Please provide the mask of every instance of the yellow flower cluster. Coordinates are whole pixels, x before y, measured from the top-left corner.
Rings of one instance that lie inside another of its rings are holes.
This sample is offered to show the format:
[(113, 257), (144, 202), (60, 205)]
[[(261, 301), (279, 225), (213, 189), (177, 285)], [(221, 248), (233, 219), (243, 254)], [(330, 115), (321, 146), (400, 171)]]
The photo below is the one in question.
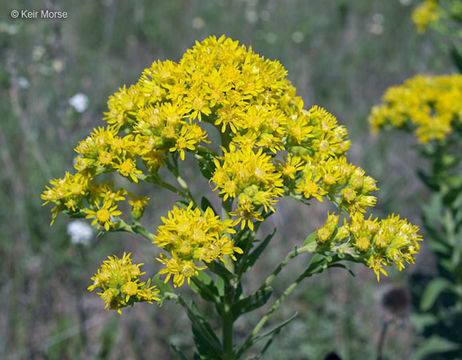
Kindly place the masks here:
[(197, 262), (209, 263), (217, 259), (225, 262), (223, 256), (228, 255), (235, 261), (234, 253), (242, 253), (241, 249), (237, 247), (227, 234), (233, 234), (235, 222), (230, 219), (222, 221), (211, 208), (207, 208), (203, 214), (198, 208), (193, 209), (192, 201), (186, 209), (175, 206), (168, 214), (168, 218), (162, 217), (163, 225), (158, 226), (158, 233), (155, 237), (154, 243), (170, 253), (170, 258), (163, 254), (157, 259), (166, 266), (158, 274), (168, 274), (164, 282), (168, 282), (172, 274), (174, 286), (181, 286), (186, 278), (188, 285), (191, 277), (198, 274), (197, 270), (202, 270), (207, 267), (197, 265)]
[[(205, 148), (207, 133), (200, 126), (201, 120), (210, 123), (222, 134), (222, 156), (216, 155), (214, 161), (215, 170), (210, 179), (224, 199), (237, 199), (232, 215), (237, 217), (243, 227), (253, 228), (253, 222), (263, 220), (263, 211), (273, 210), (273, 206), (282, 195), (290, 195), (306, 200), (314, 198), (322, 201), (323, 197), (337, 198), (340, 206), (352, 212), (361, 211), (375, 203), (375, 198), (369, 194), (376, 189), (374, 181), (345, 160), (345, 154), (350, 144), (346, 129), (338, 124), (334, 116), (317, 106), (304, 111), (302, 99), (296, 95), (296, 90), (286, 78), (286, 71), (279, 62), (266, 60), (248, 48), (224, 37), (219, 38), (211, 37), (187, 51), (178, 64), (172, 61), (156, 62), (144, 71), (137, 84), (122, 88), (109, 99), (105, 120), (110, 124), (106, 127), (97, 129), (77, 146), (76, 175), (67, 175), (66, 183), (71, 187), (80, 187), (77, 195), (66, 191), (64, 197), (60, 184), (62, 179), (54, 180), (42, 197), (47, 201), (55, 203), (54, 216), (62, 210), (71, 214), (86, 213), (99, 226), (109, 229), (116, 224), (111, 219), (120, 214), (114, 203), (94, 202), (95, 177), (105, 172), (116, 172), (134, 183), (155, 172), (175, 153), (183, 160), (186, 152), (197, 153), (200, 145)], [(276, 155), (286, 153), (284, 161), (276, 160)], [(136, 217), (143, 213), (136, 210)]]
[(462, 75), (454, 74), (455, 75), (429, 76), (418, 75), (408, 80), (402, 85), (389, 88), (383, 97), (384, 104), (373, 108), (369, 118), (373, 133), (382, 128), (393, 127), (413, 130), (420, 143), (427, 143), (432, 140), (444, 140), (452, 130), (452, 126), (456, 122), (460, 123), (462, 116)]
[(338, 249), (360, 260), (373, 269), (379, 282), (380, 273), (387, 275), (383, 267), (396, 264), (399, 270), (404, 269), (404, 263), (414, 263), (414, 256), (418, 251), (419, 247), (419, 243), (422, 239), (418, 232), (419, 228), (411, 224), (406, 220), (402, 219), (398, 216), (392, 215), (385, 219), (380, 220), (371, 216), (367, 220), (362, 213), (356, 213), (353, 217), (348, 220), (344, 219), (344, 226), (337, 227), (339, 215), (333, 214), (329, 214), (325, 225), (317, 230), (317, 241), (324, 246), (328, 246), (332, 249)]
[[(109, 99), (105, 118), (107, 126), (96, 129), (74, 149), (78, 154), (75, 165), (76, 174), (53, 180), (42, 196), (45, 201), (53, 203), (53, 220), (60, 211), (92, 219), (94, 225), (108, 230), (118, 226), (121, 213), (117, 204), (128, 196), (133, 218), (139, 220), (149, 199), (137, 197), (124, 189), (115, 190), (109, 183), (98, 184), (96, 176), (114, 171), (131, 182), (160, 180), (159, 168), (164, 167), (178, 177), (178, 159), (184, 160), (187, 153), (192, 154), (210, 170), (204, 173), (214, 191), (218, 191), (234, 220), (222, 220), (209, 209), (202, 213), (193, 203), (186, 209), (174, 208), (161, 226), (155, 242), (172, 256), (161, 255), (159, 259), (166, 267), (160, 271), (173, 277), (174, 286), (179, 286), (203, 268), (197, 262), (209, 262), (241, 252), (226, 234), (232, 234), (235, 224), (254, 231), (254, 224), (263, 220), (282, 196), (292, 196), (308, 204), (313, 199), (329, 199), (340, 209), (346, 211), (352, 219), (376, 204), (376, 199), (371, 193), (377, 189), (375, 180), (347, 161), (346, 153), (350, 145), (346, 129), (338, 123), (334, 116), (316, 105), (305, 111), (303, 101), (286, 77), (287, 72), (279, 62), (267, 60), (237, 42), (223, 36), (209, 37), (186, 52), (179, 62), (156, 62), (146, 69), (136, 84), (122, 88)], [(221, 145), (210, 144), (208, 131), (219, 133)], [(324, 243), (336, 228), (331, 226), (318, 237)], [(173, 190), (170, 184), (157, 182)]]
[(439, 12), (440, 8), (438, 2), (435, 0), (424, 0), (413, 12), (411, 16), (412, 20), (415, 24), (419, 33), (423, 33), (425, 31), (429, 24), (437, 22), (440, 16)]
[(112, 182), (108, 182), (98, 183), (97, 179), (91, 180), (82, 173), (71, 174), (66, 172), (64, 178), (51, 180), (50, 183), (52, 186), (47, 188), (42, 195), (42, 199), (45, 200), (45, 204), (51, 202), (56, 205), (52, 210), (52, 224), (56, 217), (61, 211), (65, 211), (71, 215), (85, 217), (92, 220), (92, 224), (107, 231), (114, 227), (117, 220), (118, 216), (122, 214), (118, 207), (117, 203), (126, 199), (126, 195), (133, 199), (128, 202), (132, 207), (132, 214), (135, 219), (139, 218), (142, 214), (149, 198), (139, 197), (124, 189), (119, 189), (115, 190)]
[(120, 309), (127, 306), (131, 306), (136, 302), (147, 302), (158, 301), (161, 299), (156, 296), (159, 292), (155, 287), (150, 285), (150, 279), (146, 282), (140, 282), (139, 277), (144, 274), (140, 269), (141, 264), (133, 264), (130, 255), (125, 253), (121, 259), (116, 256), (110, 257), (104, 261), (101, 267), (95, 275), (91, 279), (94, 283), (88, 287), (89, 292), (97, 289), (102, 290), (98, 294), (104, 300), (106, 304), (105, 308), (109, 310), (116, 310), (121, 313)]

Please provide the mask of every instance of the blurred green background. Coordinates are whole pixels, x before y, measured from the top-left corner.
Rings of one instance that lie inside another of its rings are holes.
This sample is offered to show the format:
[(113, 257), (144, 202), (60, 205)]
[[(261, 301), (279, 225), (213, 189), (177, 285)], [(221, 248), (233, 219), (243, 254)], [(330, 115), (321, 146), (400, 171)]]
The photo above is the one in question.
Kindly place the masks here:
[[(418, 73), (446, 73), (454, 71), (444, 54), (447, 45), (434, 35), (417, 35), (409, 16), (416, 3), (411, 0), (189, 0), (135, 0), (23, 1), (0, 2), (0, 358), (11, 359), (172, 359), (169, 349), (170, 342), (191, 350), (189, 324), (177, 305), (170, 303), (159, 309), (155, 305), (143, 304), (125, 310), (122, 316), (104, 311), (100, 298), (86, 291), (91, 276), (106, 256), (131, 250), (137, 262), (145, 262), (144, 270), (151, 275), (157, 267), (154, 246), (130, 235), (112, 234), (92, 239), (88, 245), (73, 244), (66, 230), (70, 220), (62, 215), (50, 229), (50, 207), (42, 207), (40, 195), (50, 178), (59, 177), (72, 168), (73, 148), (94, 127), (100, 125), (108, 96), (124, 85), (136, 82), (143, 69), (158, 59), (178, 60), (186, 49), (209, 35), (226, 35), (247, 45), (267, 58), (279, 60), (288, 70), (289, 76), (308, 106), (318, 104), (334, 114), (349, 131), (352, 143), (349, 157), (353, 163), (362, 167), (379, 182), (377, 215), (395, 211), (415, 222), (419, 222), (418, 200), (427, 196), (412, 172), (418, 164), (412, 149), (413, 139), (390, 131), (385, 138), (372, 138), (369, 133), (367, 115), (386, 88)], [(301, 314), (276, 340), (264, 359), (321, 359), (333, 350), (344, 359), (374, 359), (381, 326), (391, 316), (382, 305), (382, 295), (395, 286), (405, 286), (410, 273), (432, 271), (433, 261), (425, 247), (416, 264), (403, 273), (394, 272), (378, 284), (372, 272), (362, 267), (355, 268), (356, 279), (335, 269), (306, 281), (290, 299), (281, 317), (296, 310)], [(277, 239), (247, 285), (255, 286), (291, 248), (325, 220), (325, 204), (302, 208), (289, 200), (282, 200), (271, 222), (278, 227)], [(384, 349), (385, 359), (407, 359), (419, 339), (408, 315), (393, 321)], [(169, 194), (147, 187), (141, 189), (153, 199), (143, 221), (148, 229), (154, 230), (175, 199)], [(11, 9), (55, 9), (69, 12), (65, 20), (11, 19)], [(208, 188), (196, 175), (196, 169), (186, 164), (186, 172), (195, 192)], [(255, 325), (256, 315), (237, 323), (237, 333)], [(275, 290), (281, 291), (292, 273), (288, 268)], [(291, 270), (303, 265), (300, 261)]]

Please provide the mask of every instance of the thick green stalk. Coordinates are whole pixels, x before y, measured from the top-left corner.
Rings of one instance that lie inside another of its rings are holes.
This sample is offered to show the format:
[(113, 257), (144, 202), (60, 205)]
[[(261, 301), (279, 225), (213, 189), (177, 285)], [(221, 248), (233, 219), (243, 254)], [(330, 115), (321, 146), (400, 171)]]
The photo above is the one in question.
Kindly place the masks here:
[(235, 358), (233, 351), (233, 325), (232, 302), (234, 294), (234, 289), (231, 283), (226, 279), (225, 285), (223, 303), (223, 332), (222, 336), (223, 350), (223, 360), (234, 360)]

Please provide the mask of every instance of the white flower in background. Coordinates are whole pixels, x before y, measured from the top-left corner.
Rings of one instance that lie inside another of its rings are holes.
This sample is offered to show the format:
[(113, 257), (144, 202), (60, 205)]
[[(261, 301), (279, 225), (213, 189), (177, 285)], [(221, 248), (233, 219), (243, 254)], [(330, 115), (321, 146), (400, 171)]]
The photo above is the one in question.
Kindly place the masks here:
[(291, 35), (292, 41), (294, 41), (296, 43), (301, 43), (304, 39), (304, 34), (301, 32), (300, 31), (296, 31)]
[(245, 17), (248, 22), (252, 24), (256, 23), (258, 20), (258, 14), (255, 10), (251, 9), (250, 9), (245, 12)]
[(77, 112), (81, 113), (85, 111), (88, 107), (88, 100), (89, 102), (88, 96), (82, 93), (77, 93), (69, 99), (69, 105), (71, 105)]
[(42, 45), (38, 45), (34, 47), (32, 53), (32, 57), (34, 61), (40, 61), (45, 54), (46, 53), (46, 49)]
[(19, 29), (19, 27), (15, 25), (6, 23), (7, 22), (0, 22), (0, 33), (4, 32), (10, 35), (14, 35), (18, 33)]
[(270, 11), (266, 10), (262, 10), (264, 11), (261, 11), (260, 16), (261, 19), (266, 22), (271, 20), (271, 15)]
[(53, 69), (58, 73), (59, 73), (63, 70), (64, 66), (63, 62), (61, 60), (57, 59), (53, 61), (52, 64)]
[(194, 17), (192, 21), (192, 27), (195, 29), (202, 29), (205, 25), (205, 23), (203, 19), (199, 17)]
[(19, 87), (23, 89), (29, 88), (30, 84), (27, 78), (23, 77), (24, 76), (20, 76), (16, 78), (16, 81)]
[(265, 39), (268, 44), (274, 44), (277, 40), (277, 36), (276, 34), (272, 32), (268, 32), (265, 36)]
[(91, 227), (85, 222), (79, 220), (75, 220), (70, 222), (67, 227), (67, 232), (70, 237), (73, 244), (77, 244), (88, 245), (93, 236), (93, 232)]
[(384, 27), (384, 17), (381, 13), (377, 13), (372, 16), (372, 20), (370, 24), (369, 25), (369, 32), (372, 34), (376, 35), (380, 35), (383, 33)]

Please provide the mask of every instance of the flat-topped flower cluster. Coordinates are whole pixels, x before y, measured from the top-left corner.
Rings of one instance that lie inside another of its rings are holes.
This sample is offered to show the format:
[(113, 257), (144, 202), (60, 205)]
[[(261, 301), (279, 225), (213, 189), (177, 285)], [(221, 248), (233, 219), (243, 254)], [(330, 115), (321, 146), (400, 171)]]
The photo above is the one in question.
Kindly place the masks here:
[(433, 140), (444, 140), (453, 130), (454, 126), (461, 123), (462, 111), (462, 74), (434, 76), (418, 75), (406, 81), (401, 85), (392, 87), (387, 90), (383, 97), (384, 104), (374, 107), (369, 118), (373, 132), (389, 127), (394, 127), (413, 131), (420, 143), (427, 143)]
[(415, 8), (412, 14), (412, 20), (415, 24), (419, 33), (423, 33), (429, 25), (438, 21), (441, 15), (440, 12), (440, 7), (437, 0), (425, 0)]
[[(350, 145), (346, 130), (331, 114), (316, 105), (305, 111), (303, 101), (287, 78), (287, 72), (279, 62), (266, 60), (248, 48), (224, 36), (208, 38), (187, 51), (179, 62), (156, 62), (144, 71), (136, 85), (122, 88), (108, 99), (109, 110), (105, 115), (106, 126), (98, 128), (76, 147), (75, 174), (66, 173), (63, 179), (54, 179), (42, 196), (45, 201), (53, 203), (53, 219), (60, 212), (92, 219), (93, 224), (107, 230), (121, 228), (123, 215), (118, 204), (129, 196), (133, 221), (138, 221), (150, 199), (132, 194), (125, 189), (115, 189), (111, 183), (97, 181), (99, 174), (115, 172), (132, 182), (147, 181), (173, 190), (189, 201), (189, 206), (174, 208), (152, 238), (169, 255), (161, 254), (158, 260), (166, 266), (159, 273), (167, 275), (166, 281), (172, 276), (174, 285), (179, 286), (215, 260), (235, 259), (243, 252), (233, 241), (234, 227), (255, 231), (255, 225), (264, 220), (282, 196), (291, 196), (307, 204), (315, 199), (321, 201), (328, 199), (336, 205), (338, 213), (329, 215), (327, 224), (318, 231), (318, 245), (325, 251), (347, 251), (379, 274), (383, 266), (395, 263), (402, 269), (404, 262), (412, 262), (420, 239), (416, 227), (394, 216), (384, 220), (364, 220), (364, 213), (375, 204), (376, 181), (359, 168), (348, 162), (346, 153)], [(190, 153), (199, 161), (204, 176), (223, 201), (226, 216), (221, 218), (210, 207), (201, 210), (190, 194), (185, 183), (179, 176), (179, 164)], [(162, 171), (171, 171), (179, 180), (181, 190), (163, 181)], [(221, 140), (219, 144), (212, 144), (209, 132), (213, 127)], [(343, 211), (345, 224), (338, 228), (337, 223)]]

